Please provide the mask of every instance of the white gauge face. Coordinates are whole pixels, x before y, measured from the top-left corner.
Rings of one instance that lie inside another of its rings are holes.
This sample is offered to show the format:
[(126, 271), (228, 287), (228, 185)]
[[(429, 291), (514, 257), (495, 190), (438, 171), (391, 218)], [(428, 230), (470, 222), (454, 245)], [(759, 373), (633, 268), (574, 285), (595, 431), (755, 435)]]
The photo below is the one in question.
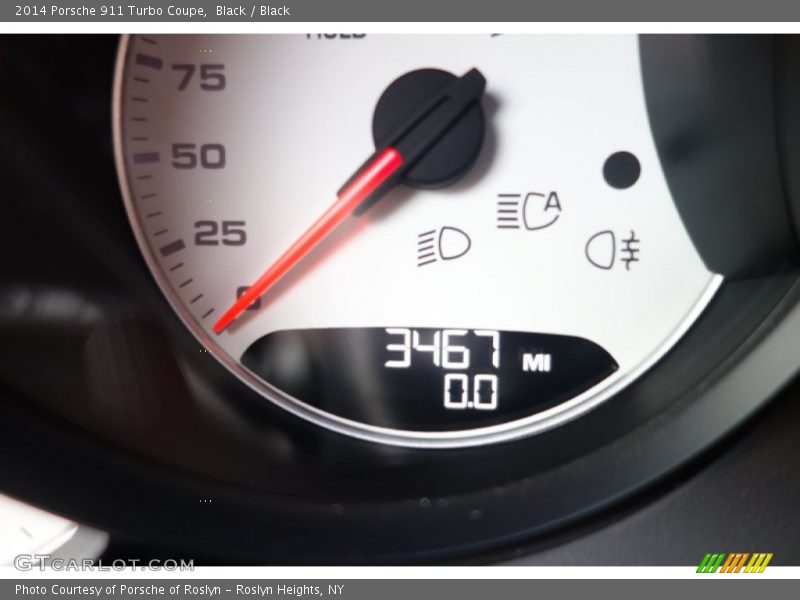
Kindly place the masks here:
[(108, 540), (107, 534), (75, 523), (4, 495), (0, 495), (0, 566), (15, 566), (19, 569), (28, 570), (41, 563), (42, 557), (79, 560), (97, 558), (106, 547)]
[(13, 564), (15, 557), (21, 554), (29, 554), (50, 552), (66, 543), (75, 533), (78, 525), (67, 520), (45, 512), (5, 496), (0, 496), (0, 531), (3, 541), (0, 547), (0, 565), (8, 566)]
[[(203, 36), (126, 37), (121, 48), (115, 104), (117, 158), (127, 209), (142, 250), (160, 286), (181, 318), (213, 355), (263, 397), (323, 427), (377, 442), (424, 447), (449, 447), (490, 443), (538, 433), (577, 417), (613, 395), (655, 363), (697, 318), (721, 281), (702, 264), (676, 212), (659, 163), (647, 118), (636, 36), (326, 35)], [(337, 190), (374, 151), (372, 116), (383, 91), (405, 73), (431, 67), (460, 75), (476, 67), (488, 82), (481, 101), (486, 131), (477, 160), (460, 180), (439, 190), (422, 190), (399, 184), (361, 217), (350, 217), (219, 335), (211, 329), (236, 299), (335, 201)]]

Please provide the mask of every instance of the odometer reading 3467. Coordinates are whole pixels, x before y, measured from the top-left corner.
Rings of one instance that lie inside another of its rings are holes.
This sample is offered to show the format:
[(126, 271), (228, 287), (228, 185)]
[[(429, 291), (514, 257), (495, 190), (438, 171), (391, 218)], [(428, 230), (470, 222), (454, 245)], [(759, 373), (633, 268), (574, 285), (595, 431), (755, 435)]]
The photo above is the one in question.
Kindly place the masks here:
[(133, 36), (124, 38), (119, 57), (114, 108), (118, 169), (132, 227), (154, 276), (181, 319), (224, 366), (268, 400), (325, 428), (376, 442), (421, 447), (455, 447), (504, 441), (541, 432), (571, 420), (610, 398), (659, 360), (693, 323), (719, 286), (720, 278), (705, 269), (681, 223), (664, 180), (647, 121), (636, 36), (275, 36)]

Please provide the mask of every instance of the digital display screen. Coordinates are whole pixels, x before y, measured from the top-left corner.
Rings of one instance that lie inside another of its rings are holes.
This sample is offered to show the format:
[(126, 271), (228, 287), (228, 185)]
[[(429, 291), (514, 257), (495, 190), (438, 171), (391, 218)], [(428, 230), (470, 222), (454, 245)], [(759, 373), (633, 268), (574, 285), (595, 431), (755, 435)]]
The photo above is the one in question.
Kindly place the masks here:
[(387, 328), (342, 328), (275, 331), (254, 342), (242, 356), (242, 364), (262, 379), (301, 401), (340, 416), (378, 426), (426, 431), (440, 431), (492, 425), (534, 414), (572, 398), (601, 381), (618, 369), (617, 363), (602, 347), (586, 339), (570, 336), (477, 329)]

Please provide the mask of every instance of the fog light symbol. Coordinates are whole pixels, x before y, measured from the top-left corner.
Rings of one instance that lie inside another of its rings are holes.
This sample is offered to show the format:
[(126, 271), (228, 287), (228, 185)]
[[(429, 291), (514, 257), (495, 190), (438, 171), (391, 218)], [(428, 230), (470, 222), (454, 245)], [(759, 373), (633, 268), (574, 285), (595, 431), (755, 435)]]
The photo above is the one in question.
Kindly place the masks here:
[(611, 270), (616, 262), (624, 263), (626, 271), (630, 271), (633, 263), (639, 262), (640, 246), (641, 241), (631, 229), (629, 235), (621, 240), (619, 251), (617, 253), (617, 239), (615, 233), (610, 230), (603, 230), (592, 235), (588, 240), (585, 247), (585, 254), (588, 261), (596, 267), (605, 270)]

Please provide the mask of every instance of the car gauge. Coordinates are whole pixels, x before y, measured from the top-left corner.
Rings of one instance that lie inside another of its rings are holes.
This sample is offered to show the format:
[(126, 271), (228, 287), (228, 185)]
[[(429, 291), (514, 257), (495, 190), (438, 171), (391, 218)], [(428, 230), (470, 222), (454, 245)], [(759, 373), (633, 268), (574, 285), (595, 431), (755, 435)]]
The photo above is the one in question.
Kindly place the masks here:
[(542, 432), (576, 418), (610, 398), (652, 366), (681, 338), (713, 296), (722, 279), (706, 269), (686, 233), (664, 178), (648, 122), (636, 36), (395, 36), (175, 36), (126, 36), (120, 49), (115, 98), (115, 129), (118, 169), (129, 217), (148, 266), (179, 317), (213, 356), (266, 400), (320, 426), (370, 441), (416, 447), (457, 447), (505, 441)]

